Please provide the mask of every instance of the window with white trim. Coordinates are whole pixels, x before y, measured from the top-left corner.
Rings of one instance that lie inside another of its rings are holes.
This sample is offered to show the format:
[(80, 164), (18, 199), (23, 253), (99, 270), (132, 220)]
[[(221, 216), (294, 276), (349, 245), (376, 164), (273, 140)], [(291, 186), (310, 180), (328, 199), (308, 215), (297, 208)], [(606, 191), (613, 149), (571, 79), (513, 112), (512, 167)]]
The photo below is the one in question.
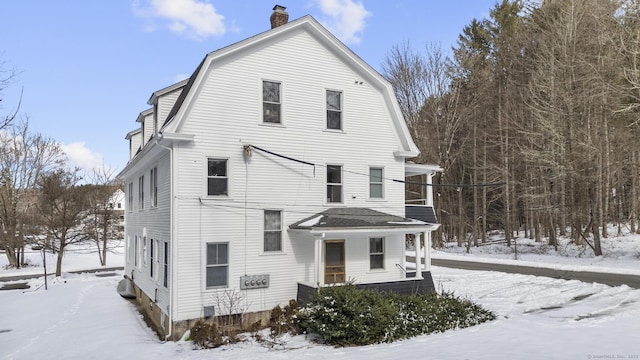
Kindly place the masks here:
[(379, 167), (370, 167), (369, 172), (369, 197), (372, 199), (380, 199), (384, 198), (383, 183), (383, 168)]
[(326, 92), (326, 128), (336, 130), (342, 130), (342, 92), (338, 91), (328, 90)]
[(157, 193), (158, 189), (157, 184), (157, 167), (153, 167), (150, 171), (150, 205), (152, 208), (157, 206)]
[(150, 249), (149, 254), (150, 258), (149, 265), (150, 273), (149, 271), (149, 275), (153, 280), (154, 276), (155, 260), (156, 260), (155, 253), (156, 247), (155, 249), (154, 239), (150, 239)]
[(282, 223), (281, 218), (282, 212), (278, 210), (264, 210), (264, 251), (267, 252), (282, 251)]
[(143, 265), (145, 265), (146, 266), (148, 261), (147, 244), (147, 238), (148, 237), (144, 236), (142, 238), (142, 253)]
[(139, 243), (139, 239), (138, 235), (135, 235), (134, 238), (134, 265), (135, 267), (139, 267), (140, 262), (139, 255), (139, 248), (140, 244)]
[(338, 165), (327, 165), (327, 203), (342, 203), (342, 166)]
[(169, 251), (168, 242), (165, 241), (163, 244), (164, 244), (163, 255), (163, 285), (166, 289), (168, 286), (169, 266)]
[(263, 122), (268, 123), (281, 124), (281, 85), (279, 82), (267, 81), (263, 81), (262, 85), (263, 103)]
[(206, 287), (224, 287), (228, 286), (228, 243), (207, 243), (206, 256)]
[(229, 161), (226, 159), (208, 158), (207, 173), (207, 194), (211, 196), (228, 196), (228, 170), (227, 166)]
[(373, 237), (369, 239), (369, 247), (370, 269), (373, 270), (380, 269), (384, 269), (384, 237)]
[(139, 207), (140, 209), (144, 209), (144, 175), (143, 175), (139, 177), (138, 182), (139, 182), (138, 186), (139, 194)]
[(128, 205), (127, 203), (128, 209), (127, 209), (130, 213), (133, 209), (133, 197), (134, 199), (133, 190), (133, 182), (130, 182), (128, 185), (128, 195), (127, 193), (128, 199)]

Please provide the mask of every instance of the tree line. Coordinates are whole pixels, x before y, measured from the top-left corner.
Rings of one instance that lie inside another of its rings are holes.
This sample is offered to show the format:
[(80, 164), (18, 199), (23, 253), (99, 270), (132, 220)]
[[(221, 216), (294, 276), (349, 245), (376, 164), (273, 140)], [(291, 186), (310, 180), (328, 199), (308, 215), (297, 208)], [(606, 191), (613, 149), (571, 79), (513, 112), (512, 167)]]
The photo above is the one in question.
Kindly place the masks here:
[[(633, 232), (637, 232), (640, 203), (640, 147), (637, 142), (640, 134), (640, 4), (637, 0), (545, 0), (541, 2), (504, 0), (495, 5), (487, 19), (475, 19), (464, 28), (450, 56), (437, 46), (428, 45), (423, 52), (415, 51), (408, 42), (395, 46), (389, 53), (383, 65), (383, 74), (393, 85), (406, 121), (421, 152), (418, 162), (439, 164), (445, 170), (435, 180), (435, 204), (442, 226), (435, 242), (457, 241), (459, 245), (485, 242), (489, 230), (504, 231), (508, 246), (518, 234), (558, 247), (558, 236), (569, 236), (575, 243), (589, 245), (596, 255), (602, 255), (600, 238), (609, 236), (607, 224), (615, 224), (619, 233), (625, 225)], [(437, 187), (438, 184), (458, 184), (452, 187)]]
[[(114, 179), (114, 171), (106, 168), (95, 169), (88, 180), (91, 184), (83, 183), (79, 168), (71, 168), (59, 143), (29, 129), (28, 118), (18, 118), (18, 106), (6, 115), (0, 117), (0, 249), (7, 257), (9, 266), (18, 268), (26, 265), (25, 249), (38, 248), (57, 254), (56, 275), (60, 277), (63, 256), (70, 245), (89, 241), (96, 245), (101, 264), (105, 266), (110, 239), (122, 239), (118, 215), (112, 204), (114, 192), (121, 187)], [(0, 72), (0, 102), (2, 92), (13, 80), (16, 72)]]

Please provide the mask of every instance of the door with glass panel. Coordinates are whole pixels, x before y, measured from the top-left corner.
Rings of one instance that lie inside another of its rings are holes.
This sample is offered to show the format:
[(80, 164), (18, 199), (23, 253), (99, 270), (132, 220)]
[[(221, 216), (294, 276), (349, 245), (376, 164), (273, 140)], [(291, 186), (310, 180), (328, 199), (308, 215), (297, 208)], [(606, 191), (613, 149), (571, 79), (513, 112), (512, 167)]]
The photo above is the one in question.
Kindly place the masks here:
[(332, 240), (325, 242), (325, 258), (324, 283), (327, 284), (344, 283), (346, 277), (345, 254), (345, 244), (344, 240)]

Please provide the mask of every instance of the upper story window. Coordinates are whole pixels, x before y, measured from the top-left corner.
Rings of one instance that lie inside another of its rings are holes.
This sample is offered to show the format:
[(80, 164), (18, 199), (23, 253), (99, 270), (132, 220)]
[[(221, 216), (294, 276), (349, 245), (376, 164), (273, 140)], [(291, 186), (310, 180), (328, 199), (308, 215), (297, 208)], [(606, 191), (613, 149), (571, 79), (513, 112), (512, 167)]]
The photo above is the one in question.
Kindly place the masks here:
[(277, 82), (267, 81), (263, 81), (262, 91), (263, 97), (263, 123), (270, 123), (281, 124), (281, 84)]
[(228, 163), (227, 159), (222, 159), (208, 158), (207, 183), (207, 195), (222, 195), (224, 196), (228, 195), (228, 179), (227, 172), (228, 174), (227, 163)]
[(139, 207), (140, 209), (144, 209), (144, 175), (141, 175), (138, 180), (139, 184), (138, 188), (139, 192)]
[(278, 251), (282, 251), (282, 230), (281, 211), (273, 210), (264, 210), (264, 252)]
[(128, 211), (132, 211), (133, 209), (133, 196), (134, 198), (133, 191), (133, 182), (130, 182), (128, 185), (128, 195), (127, 193), (128, 198), (128, 202), (127, 207), (128, 205)]
[(153, 167), (150, 171), (150, 202), (151, 202), (150, 206), (152, 207), (156, 207), (157, 205), (157, 190), (158, 192), (157, 183), (157, 167)]
[(369, 170), (369, 197), (372, 199), (381, 199), (384, 197), (383, 186), (383, 168), (379, 167), (371, 167)]
[(326, 90), (326, 108), (327, 116), (326, 125), (327, 129), (342, 130), (342, 93), (338, 91)]
[(327, 203), (342, 203), (342, 166), (338, 165), (327, 165)]

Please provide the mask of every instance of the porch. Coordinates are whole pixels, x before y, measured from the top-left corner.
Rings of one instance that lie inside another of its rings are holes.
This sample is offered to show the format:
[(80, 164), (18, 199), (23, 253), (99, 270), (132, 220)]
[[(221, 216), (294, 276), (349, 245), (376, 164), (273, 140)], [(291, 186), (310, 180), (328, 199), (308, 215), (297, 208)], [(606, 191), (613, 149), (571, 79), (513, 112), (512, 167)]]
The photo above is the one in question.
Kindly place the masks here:
[[(354, 285), (358, 288), (365, 289), (373, 289), (381, 291), (390, 292), (406, 295), (434, 292), (435, 288), (431, 273), (430, 271), (423, 271), (421, 278), (415, 276), (415, 271), (414, 271), (411, 278), (411, 272), (407, 272), (407, 279), (397, 281), (370, 283), (359, 283)], [(319, 288), (308, 284), (298, 283), (297, 296), (297, 302), (302, 306), (306, 304), (314, 293), (318, 291)]]

